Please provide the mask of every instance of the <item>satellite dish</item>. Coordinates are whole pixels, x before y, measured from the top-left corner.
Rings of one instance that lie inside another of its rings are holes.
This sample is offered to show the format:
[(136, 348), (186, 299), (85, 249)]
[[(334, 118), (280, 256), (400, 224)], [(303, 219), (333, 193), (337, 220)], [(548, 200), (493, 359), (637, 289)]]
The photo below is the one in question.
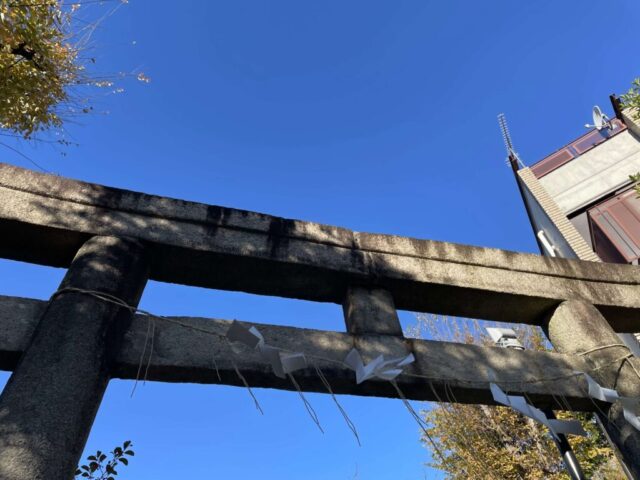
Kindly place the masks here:
[(593, 125), (585, 124), (586, 128), (595, 128), (599, 131), (605, 128), (609, 128), (613, 130), (615, 127), (615, 125), (611, 123), (610, 119), (601, 110), (597, 105), (593, 107), (592, 115), (593, 121)]
[(606, 115), (602, 112), (600, 108), (597, 105), (593, 107), (593, 113), (592, 115), (594, 124), (598, 130), (600, 130), (607, 125), (605, 124), (608, 123), (608, 119)]

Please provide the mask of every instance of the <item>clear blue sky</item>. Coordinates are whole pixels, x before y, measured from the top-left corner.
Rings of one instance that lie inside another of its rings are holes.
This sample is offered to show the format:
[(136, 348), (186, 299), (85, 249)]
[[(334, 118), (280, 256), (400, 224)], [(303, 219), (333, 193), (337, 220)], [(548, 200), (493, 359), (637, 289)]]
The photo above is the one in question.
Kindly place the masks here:
[[(125, 94), (100, 97), (98, 110), (110, 110), (109, 115), (89, 115), (67, 129), (79, 146), (69, 148), (64, 158), (46, 145), (20, 148), (48, 169), (65, 176), (140, 191), (372, 231), (524, 251), (537, 249), (508, 167), (495, 115), (506, 112), (517, 149), (526, 163), (532, 163), (581, 134), (595, 103), (610, 113), (609, 93), (624, 92), (640, 70), (637, 51), (640, 4), (635, 0), (592, 2), (582, 0), (496, 1), (290, 1), (178, 2), (133, 0), (108, 19), (94, 39), (100, 71), (115, 72), (140, 68), (153, 80), (149, 85), (127, 82)], [(399, 401), (343, 396), (342, 400), (360, 431), (364, 446), (359, 448), (327, 396), (309, 395), (327, 433), (319, 434), (295, 393), (256, 390), (266, 414), (260, 417), (243, 388), (149, 383), (130, 400), (131, 382), (112, 381), (89, 440), (88, 449), (109, 449), (124, 439), (134, 440), (137, 456), (122, 478), (134, 480), (187, 478), (334, 479), (437, 479), (443, 476), (422, 466), (429, 456), (418, 442), (418, 429)], [(343, 330), (340, 306), (150, 283), (140, 306), (159, 314), (184, 314)], [(46, 298), (56, 289), (64, 271), (1, 260), (0, 294)], [(5, 149), (1, 160), (30, 168), (29, 162)]]

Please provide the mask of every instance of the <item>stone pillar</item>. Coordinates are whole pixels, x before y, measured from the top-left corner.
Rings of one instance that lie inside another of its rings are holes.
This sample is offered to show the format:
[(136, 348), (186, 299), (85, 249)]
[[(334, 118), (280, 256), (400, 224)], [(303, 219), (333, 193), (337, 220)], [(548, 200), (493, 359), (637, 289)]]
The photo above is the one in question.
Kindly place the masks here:
[(391, 293), (382, 289), (372, 289), (353, 286), (348, 288), (343, 305), (343, 310), (347, 331), (352, 334), (373, 334), (403, 336), (402, 330)]
[[(132, 316), (128, 310), (81, 293), (65, 292), (52, 298), (41, 318), (29, 346), (24, 353), (0, 397), (0, 479), (15, 480), (61, 480), (72, 479), (109, 379), (109, 367), (112, 355), (118, 347), (124, 327)], [(71, 287), (107, 292), (134, 306), (138, 304), (148, 276), (148, 269), (142, 245), (137, 241), (112, 237), (92, 237), (80, 248), (61, 284), (60, 289)]]
[[(631, 354), (631, 353), (598, 310), (593, 305), (577, 300), (570, 300), (562, 303), (551, 316), (547, 325), (548, 337), (558, 352), (570, 354), (582, 354), (591, 366), (599, 369), (588, 373), (603, 387), (616, 389), (621, 396), (640, 397), (640, 379), (634, 368), (640, 373), (640, 359), (632, 356), (624, 360), (621, 359)], [(622, 406), (616, 401), (607, 412), (598, 414), (611, 442), (633, 477), (640, 480), (640, 432), (633, 427), (624, 419)]]

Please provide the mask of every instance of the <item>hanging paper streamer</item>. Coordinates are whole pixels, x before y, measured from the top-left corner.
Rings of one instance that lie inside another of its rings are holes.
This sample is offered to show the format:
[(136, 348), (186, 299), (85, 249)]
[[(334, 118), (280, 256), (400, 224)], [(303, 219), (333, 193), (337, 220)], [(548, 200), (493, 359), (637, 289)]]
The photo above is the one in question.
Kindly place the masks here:
[[(235, 320), (234, 319), (226, 335), (228, 340), (233, 343), (239, 343), (243, 344), (249, 348), (255, 349), (263, 338), (259, 331), (254, 327), (247, 328)], [(234, 348), (235, 353), (240, 353), (240, 349)]]
[(635, 428), (640, 431), (640, 407), (638, 398), (624, 397), (620, 397), (620, 401), (623, 407), (623, 414), (625, 419)]
[(559, 434), (570, 434), (583, 436), (587, 435), (578, 420), (559, 420), (547, 418), (546, 414), (539, 409), (529, 404), (523, 396), (511, 396), (504, 393), (496, 383), (490, 383), (490, 388), (494, 400), (498, 403), (505, 405), (530, 418), (546, 426), (550, 431), (553, 436), (557, 439)]
[[(259, 352), (261, 359), (272, 366), (275, 375), (281, 378), (289, 378), (300, 397), (310, 417), (322, 433), (324, 432), (317, 415), (315, 411), (304, 395), (299, 385), (293, 376), (291, 372), (307, 367), (307, 362), (303, 353), (291, 352), (286, 352), (276, 347), (271, 346), (266, 343), (263, 336), (255, 326), (248, 328), (234, 320), (227, 332), (226, 336), (234, 352), (239, 353), (242, 352), (233, 345), (242, 344)], [(261, 410), (256, 399), (256, 406)], [(245, 384), (248, 389), (248, 385), (245, 380)], [(240, 374), (236, 366), (236, 371)]]
[(259, 352), (262, 359), (271, 365), (276, 376), (280, 378), (286, 378), (287, 374), (291, 373), (307, 366), (306, 358), (303, 353), (293, 353), (285, 352), (278, 348), (266, 344), (264, 338), (257, 328), (253, 326), (249, 328), (234, 320), (226, 334), (227, 339), (231, 342), (233, 348), (236, 353), (241, 353), (232, 344), (239, 343), (244, 345)]
[(616, 390), (601, 387), (592, 377), (585, 373), (581, 372), (575, 372), (584, 376), (587, 381), (589, 395), (593, 398), (604, 402), (613, 403), (619, 399), (623, 409), (623, 416), (633, 427), (640, 431), (640, 401), (638, 398), (630, 397), (621, 397)]
[(376, 377), (385, 380), (393, 380), (402, 373), (403, 367), (415, 361), (413, 354), (402, 357), (385, 360), (384, 355), (380, 355), (365, 366), (361, 356), (358, 351), (354, 348), (349, 353), (343, 362), (356, 372), (356, 382), (359, 384), (371, 378)]
[(612, 403), (619, 399), (620, 397), (616, 390), (601, 387), (592, 377), (585, 373), (581, 372), (574, 372), (578, 374), (582, 374), (586, 378), (588, 386), (588, 394), (593, 398), (605, 402)]

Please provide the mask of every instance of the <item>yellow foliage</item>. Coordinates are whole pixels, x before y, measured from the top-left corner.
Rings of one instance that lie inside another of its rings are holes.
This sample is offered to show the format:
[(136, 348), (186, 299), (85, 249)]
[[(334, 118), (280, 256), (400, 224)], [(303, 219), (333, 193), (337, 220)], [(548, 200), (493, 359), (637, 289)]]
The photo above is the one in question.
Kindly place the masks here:
[[(431, 466), (444, 471), (449, 479), (507, 480), (530, 479), (552, 480), (569, 479), (558, 451), (546, 428), (540, 424), (505, 407), (496, 407), (440, 402), (422, 414), (430, 427), (426, 429), (444, 458), (433, 452)], [(569, 441), (587, 478), (612, 480), (625, 479), (592, 415), (560, 411), (555, 413), (559, 419), (577, 418), (588, 433), (587, 437), (570, 436)], [(471, 343), (489, 343), (484, 333), (483, 322), (421, 315), (411, 334), (438, 340)], [(524, 326), (516, 328), (520, 339), (528, 349), (545, 349), (550, 346), (539, 328)], [(424, 435), (422, 441), (427, 448), (433, 448)], [(449, 395), (441, 400), (456, 401)]]
[[(80, 99), (88, 93), (82, 87), (112, 88), (115, 82), (107, 78), (93, 78), (86, 73), (86, 65), (95, 63), (94, 57), (80, 61), (81, 45), (85, 44), (102, 19), (111, 15), (102, 15), (94, 22), (81, 19), (83, 28), (74, 28), (75, 16), (83, 3), (68, 4), (60, 0), (0, 0), (0, 127), (29, 140), (36, 132), (61, 127), (64, 121), (73, 116), (89, 113), (93, 110), (86, 100)], [(150, 79), (143, 73), (123, 73), (119, 76), (134, 75), (140, 82), (149, 83)], [(111, 93), (119, 93), (125, 90), (118, 86)], [(125, 1), (119, 0), (112, 13)], [(91, 0), (85, 3), (96, 3)]]
[(14, 1), (0, 0), (0, 127), (10, 130), (26, 138), (30, 138), (34, 132), (52, 127), (59, 127), (62, 122), (59, 113), (59, 107), (69, 101), (68, 87), (78, 82), (80, 78), (80, 68), (77, 62), (78, 52), (69, 40), (70, 11), (65, 12), (62, 8), (62, 2), (56, 1), (44, 2), (40, 0), (20, 0)]

